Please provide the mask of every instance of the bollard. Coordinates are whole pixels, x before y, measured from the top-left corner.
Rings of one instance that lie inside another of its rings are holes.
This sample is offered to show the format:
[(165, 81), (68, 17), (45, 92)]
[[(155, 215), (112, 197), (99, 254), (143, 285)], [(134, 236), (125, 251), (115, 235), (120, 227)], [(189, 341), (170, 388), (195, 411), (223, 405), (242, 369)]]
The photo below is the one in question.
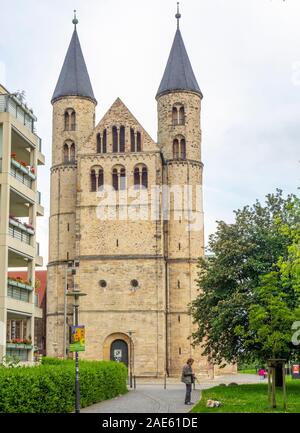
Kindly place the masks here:
[(136, 378), (135, 374), (133, 378), (134, 380), (134, 389), (136, 389)]
[(164, 389), (166, 389), (166, 373), (164, 376)]

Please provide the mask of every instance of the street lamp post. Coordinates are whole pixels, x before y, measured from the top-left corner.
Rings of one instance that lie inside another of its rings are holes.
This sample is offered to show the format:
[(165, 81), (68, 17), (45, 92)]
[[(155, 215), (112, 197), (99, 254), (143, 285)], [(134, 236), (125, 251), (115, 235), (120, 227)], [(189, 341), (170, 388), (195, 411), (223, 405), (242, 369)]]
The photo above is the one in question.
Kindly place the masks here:
[[(80, 413), (80, 391), (79, 370), (79, 355), (78, 351), (75, 351), (75, 413)], [(79, 325), (78, 320), (79, 300), (80, 296), (86, 296), (86, 293), (80, 292), (80, 291), (74, 284), (74, 289), (66, 294), (68, 296), (73, 296), (74, 298), (74, 323), (76, 328)], [(76, 271), (75, 267), (79, 267), (79, 261), (74, 261), (73, 263), (74, 265), (72, 269), (72, 275), (76, 275)]]
[[(79, 371), (79, 353), (77, 350), (75, 353), (75, 413), (80, 413), (80, 390)], [(67, 293), (67, 296), (73, 296), (74, 298), (74, 302), (73, 307), (74, 305), (75, 326), (78, 326), (78, 317), (79, 301), (79, 297), (82, 296), (86, 296), (86, 293), (83, 293), (78, 290), (75, 289), (71, 292)]]

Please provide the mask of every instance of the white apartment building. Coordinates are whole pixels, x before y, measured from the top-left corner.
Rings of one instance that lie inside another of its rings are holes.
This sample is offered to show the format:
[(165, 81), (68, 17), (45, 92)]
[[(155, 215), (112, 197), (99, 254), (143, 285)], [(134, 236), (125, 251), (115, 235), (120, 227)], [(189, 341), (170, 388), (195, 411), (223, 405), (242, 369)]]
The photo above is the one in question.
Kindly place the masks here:
[[(17, 94), (11, 94), (0, 84), (0, 363), (4, 356), (16, 356), (23, 362), (32, 362), (34, 354), (34, 321), (36, 317), (42, 318), (42, 311), (37, 305), (35, 291), (35, 267), (43, 265), (43, 260), (39, 253), (39, 245), (36, 240), (36, 232), (37, 216), (44, 216), (44, 210), (41, 204), (41, 196), (37, 189), (37, 178), (38, 166), (44, 165), (45, 158), (41, 151), (41, 139), (36, 135), (34, 125), (37, 118)], [(8, 270), (22, 268), (27, 270), (27, 279), (13, 278), (8, 277)]]

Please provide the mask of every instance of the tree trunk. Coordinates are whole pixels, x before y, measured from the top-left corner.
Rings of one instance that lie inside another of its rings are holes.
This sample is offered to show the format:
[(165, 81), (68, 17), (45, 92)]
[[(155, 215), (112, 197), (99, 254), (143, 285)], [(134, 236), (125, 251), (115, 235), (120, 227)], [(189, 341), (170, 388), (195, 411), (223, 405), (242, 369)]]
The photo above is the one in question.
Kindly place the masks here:
[(281, 387), (282, 389), (283, 385), (282, 369), (282, 365), (278, 364), (280, 365), (276, 365), (275, 370), (275, 386), (277, 387)]

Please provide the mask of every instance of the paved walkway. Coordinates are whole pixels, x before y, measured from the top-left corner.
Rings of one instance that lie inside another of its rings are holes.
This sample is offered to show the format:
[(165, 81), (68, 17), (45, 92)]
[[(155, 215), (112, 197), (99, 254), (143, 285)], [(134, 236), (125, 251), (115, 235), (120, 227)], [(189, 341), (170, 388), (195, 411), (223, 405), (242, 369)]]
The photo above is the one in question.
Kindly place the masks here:
[[(159, 383), (157, 380), (150, 383), (140, 383), (137, 378), (137, 388), (129, 391), (126, 395), (119, 396), (111, 400), (105, 401), (88, 407), (81, 410), (82, 413), (185, 413), (190, 411), (193, 406), (184, 405), (185, 388), (184, 384), (178, 383), (167, 383), (167, 389), (164, 389), (163, 380)], [(206, 389), (222, 383), (228, 383), (233, 382), (241, 384), (250, 383), (257, 383), (261, 380), (255, 375), (238, 374), (234, 375), (219, 376), (213, 380), (200, 379), (200, 385), (196, 383), (196, 390), (192, 390), (192, 400), (195, 404), (199, 401), (202, 389)]]

